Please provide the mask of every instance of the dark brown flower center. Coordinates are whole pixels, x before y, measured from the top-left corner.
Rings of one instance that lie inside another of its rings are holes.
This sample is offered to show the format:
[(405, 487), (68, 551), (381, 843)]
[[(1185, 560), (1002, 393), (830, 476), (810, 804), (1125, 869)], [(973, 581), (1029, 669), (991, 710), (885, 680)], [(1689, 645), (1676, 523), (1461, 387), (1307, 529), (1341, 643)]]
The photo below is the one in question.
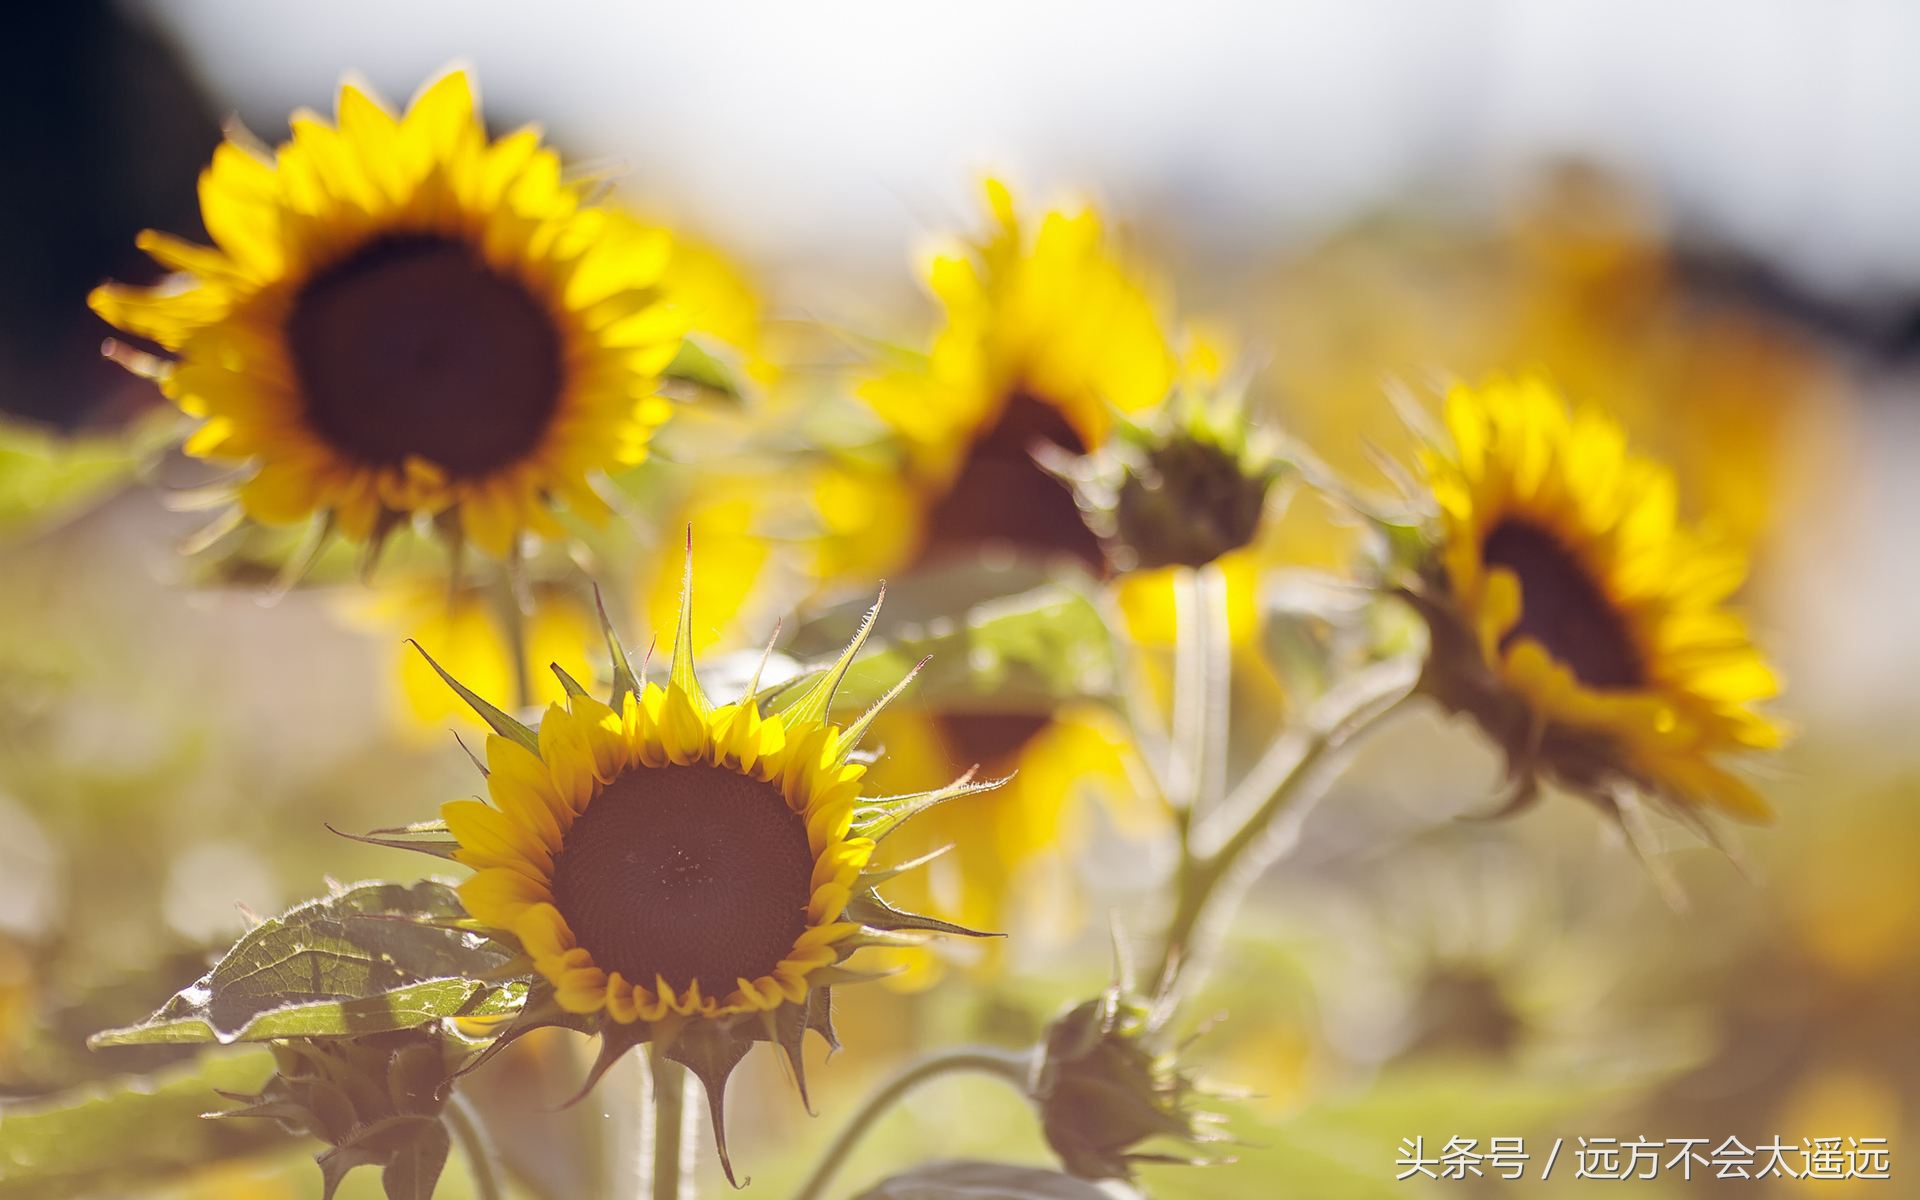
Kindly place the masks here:
[(362, 463), (388, 466), (415, 456), (438, 465), (455, 478), (481, 477), (519, 459), (536, 446), (557, 410), (563, 371), (561, 339), (547, 310), (521, 283), (494, 270), (466, 243), (436, 235), (404, 235), (376, 239), (310, 278), (293, 302), (285, 331), (309, 426), (339, 452)]
[(805, 930), (813, 862), (804, 821), (789, 809), (777, 786), (710, 766), (635, 768), (605, 787), (570, 827), (554, 865), (553, 890), (556, 905), (579, 941), (601, 968), (651, 989), (659, 975), (679, 993), (697, 981), (703, 996), (723, 1000), (742, 978), (753, 980), (771, 972)]
[(1525, 520), (1506, 518), (1494, 526), (1483, 543), (1484, 562), (1509, 569), (1519, 578), (1522, 615), (1501, 641), (1503, 651), (1521, 637), (1532, 638), (1572, 671), (1581, 684), (1597, 689), (1625, 689), (1643, 685), (1645, 676), (1641, 656), (1626, 621), (1585, 567), (1554, 535)]
[(1103, 560), (1098, 540), (1085, 525), (1070, 490), (1035, 463), (1030, 452), (1036, 443), (1050, 442), (1076, 454), (1087, 450), (1083, 441), (1054, 405), (1023, 388), (1011, 393), (995, 423), (974, 442), (948, 492), (931, 508), (919, 561), (921, 565), (975, 552), (991, 544), (1041, 554), (1065, 554), (1098, 569)]

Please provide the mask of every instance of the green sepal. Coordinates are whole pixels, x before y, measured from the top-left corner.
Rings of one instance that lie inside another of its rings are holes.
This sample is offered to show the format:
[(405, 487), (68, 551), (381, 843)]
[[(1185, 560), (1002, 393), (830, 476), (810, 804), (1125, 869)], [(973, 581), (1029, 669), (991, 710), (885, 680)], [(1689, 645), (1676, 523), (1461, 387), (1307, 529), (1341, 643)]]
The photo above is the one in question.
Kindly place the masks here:
[(572, 1106), (586, 1097), (610, 1068), (629, 1051), (656, 1039), (656, 1035), (666, 1032), (655, 1028), (655, 1023), (642, 1021), (626, 1024), (603, 1018), (599, 1022), (600, 1046), (595, 1060), (578, 1090), (558, 1107), (564, 1109)]
[(439, 819), (402, 826), (374, 829), (365, 834), (354, 834), (336, 828), (330, 824), (323, 824), (330, 832), (347, 839), (365, 844), (417, 852), (451, 861), (460, 847), (443, 820)]
[(731, 1164), (725, 1129), (724, 1106), (726, 1083), (732, 1072), (751, 1047), (754, 1038), (737, 1036), (718, 1021), (698, 1020), (688, 1024), (663, 1052), (666, 1058), (685, 1067), (699, 1079), (705, 1091), (717, 1149), (723, 1170), (730, 1184), (740, 1187)]
[(612, 675), (612, 688), (608, 705), (616, 712), (622, 711), (624, 696), (630, 694), (638, 697), (642, 690), (639, 680), (633, 673), (630, 660), (613, 626), (597, 583), (594, 588), (595, 607), (609, 655)]
[(242, 1108), (210, 1111), (201, 1114), (203, 1119), (212, 1120), (239, 1119), (266, 1119), (276, 1121), (291, 1134), (302, 1135), (313, 1133), (311, 1115), (305, 1107), (286, 1101), (261, 1100), (252, 1095), (216, 1089), (217, 1096), (244, 1104)]
[(806, 1078), (804, 1056), (804, 1037), (808, 1027), (808, 1018), (815, 992), (811, 988), (803, 1004), (784, 1003), (760, 1013), (761, 1033), (766, 1040), (779, 1048), (787, 1061), (803, 1106), (810, 1116), (816, 1115), (811, 1103)]
[(923, 932), (975, 938), (1005, 936), (1004, 934), (980, 931), (935, 918), (896, 909), (874, 891), (870, 889), (852, 896), (845, 910), (845, 919), (885, 932), (908, 931)]
[(854, 636), (831, 666), (816, 678), (807, 689), (782, 710), (789, 727), (825, 721), (840, 685), (855, 659), (870, 637), (885, 599), (884, 585), (874, 602), (868, 609)]
[[(428, 1200), (445, 1164), (450, 1142), (445, 1126), (436, 1117), (398, 1116), (381, 1120), (355, 1130), (340, 1144), (333, 1146), (316, 1158), (323, 1180), (322, 1200), (332, 1200), (347, 1174), (359, 1166), (379, 1165), (383, 1167), (383, 1183), (389, 1181), (417, 1190), (395, 1191), (391, 1182), (386, 1189), (389, 1200)], [(397, 1173), (391, 1170), (397, 1162), (402, 1165)]]
[(696, 713), (703, 719), (711, 714), (711, 706), (697, 678), (692, 643), (692, 580), (693, 566), (692, 533), (690, 525), (687, 530), (685, 559), (678, 617), (669, 670), (669, 685), (678, 687), (687, 697)]
[(454, 1074), (455, 1079), (478, 1068), (523, 1036), (541, 1028), (563, 1028), (589, 1035), (598, 1027), (599, 1018), (570, 1013), (560, 1008), (554, 1000), (554, 989), (544, 978), (536, 976), (526, 991), (524, 999), (506, 1028), (492, 1038), (481, 1052)]
[(852, 821), (852, 832), (879, 842), (918, 815), (948, 801), (997, 789), (1010, 780), (1012, 775), (990, 780), (975, 780), (974, 771), (970, 771), (943, 787), (924, 792), (874, 799), (856, 809)]
[(550, 669), (560, 682), (565, 692), (569, 697), (588, 698), (590, 694), (585, 687), (576, 680), (563, 668), (555, 661), (549, 664)]
[(443, 1122), (436, 1120), (429, 1125), (420, 1126), (420, 1131), (405, 1144), (392, 1152), (382, 1169), (382, 1184), (387, 1200), (431, 1200), (450, 1151), (450, 1136)]
[(846, 762), (858, 749), (871, 725), (884, 711), (915, 679), (931, 659), (930, 655), (923, 658), (891, 688), (877, 700), (858, 718), (843, 730), (834, 759), (836, 765)]
[(436, 662), (416, 640), (408, 639), (441, 679), (499, 735), (518, 742), (538, 756), (540, 750), (537, 736), (533, 730), (510, 715), (486, 701), (457, 680)]
[(807, 1018), (807, 1028), (819, 1034), (828, 1046), (830, 1055), (843, 1048), (833, 1025), (831, 991), (829, 986), (817, 985), (810, 991)]
[(837, 987), (876, 982), (900, 973), (901, 967), (877, 971), (861, 971), (835, 964), (815, 968), (809, 975), (809, 982), (818, 981), (817, 986)]
[(869, 867), (861, 872), (857, 880), (862, 886), (871, 888), (899, 876), (927, 865), (952, 850), (956, 844), (949, 842), (907, 861), (886, 867)]

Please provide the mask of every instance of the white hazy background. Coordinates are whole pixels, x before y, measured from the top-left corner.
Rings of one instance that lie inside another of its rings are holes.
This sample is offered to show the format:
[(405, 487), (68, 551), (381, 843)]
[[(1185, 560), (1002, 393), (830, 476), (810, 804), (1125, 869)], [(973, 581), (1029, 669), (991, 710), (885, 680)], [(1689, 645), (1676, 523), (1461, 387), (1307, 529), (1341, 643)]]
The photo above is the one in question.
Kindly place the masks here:
[(1920, 5), (1907, 0), (1214, 0), (1174, 4), (967, 0), (854, 0), (544, 3), (533, 0), (143, 0), (219, 95), (263, 125), (299, 105), (325, 107), (346, 63), (397, 102), (449, 61), (477, 66), (492, 117), (511, 123), (537, 115), (572, 152), (621, 161), (632, 187), (763, 264), (828, 259), (894, 267), (901, 244), (960, 207), (969, 169), (1007, 168), (1030, 185), (1097, 183), (1123, 207), (1152, 212), (1198, 250), (1256, 235), (1291, 240), (1374, 202), (1438, 183), (1455, 203), (1476, 204), (1513, 168), (1547, 153), (1575, 152), (1636, 170), (1654, 183), (1679, 215), (1784, 265), (1817, 288), (1873, 292), (1920, 283)]

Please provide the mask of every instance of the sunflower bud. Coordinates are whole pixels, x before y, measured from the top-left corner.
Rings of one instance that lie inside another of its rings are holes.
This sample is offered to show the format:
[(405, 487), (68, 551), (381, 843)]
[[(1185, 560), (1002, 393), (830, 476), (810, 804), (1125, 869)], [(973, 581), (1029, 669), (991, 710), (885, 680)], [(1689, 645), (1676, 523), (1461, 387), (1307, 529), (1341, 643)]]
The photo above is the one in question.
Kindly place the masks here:
[(1265, 510), (1270, 489), (1286, 466), (1250, 429), (1243, 400), (1234, 394), (1210, 399), (1193, 392), (1178, 392), (1144, 425), (1118, 420), (1113, 438), (1099, 450), (1076, 458), (1058, 456), (1048, 466), (1073, 489), (1086, 523), (1100, 538), (1110, 560), (1121, 571), (1178, 565), (1199, 567), (1254, 541)]
[(446, 1083), (469, 1051), (429, 1030), (413, 1030), (351, 1038), (292, 1039), (271, 1044), (277, 1070), (257, 1095), (227, 1095), (248, 1106), (211, 1115), (273, 1119), (292, 1134), (313, 1136), (329, 1147), (318, 1156), (328, 1196), (347, 1172), (361, 1165), (381, 1165), (384, 1171), (399, 1171), (429, 1194), (448, 1153), (450, 1138), (439, 1117), (446, 1101)]
[(1188, 1073), (1180, 1069), (1172, 1049), (1162, 1044), (1162, 1010), (1116, 986), (1066, 1012), (1049, 1027), (1030, 1092), (1040, 1110), (1045, 1136), (1069, 1173), (1088, 1179), (1131, 1178), (1133, 1165), (1142, 1162), (1201, 1163), (1196, 1159), (1134, 1151), (1134, 1146), (1162, 1136), (1191, 1143), (1221, 1140), (1213, 1128), (1222, 1118), (1193, 1108), (1201, 1092)]

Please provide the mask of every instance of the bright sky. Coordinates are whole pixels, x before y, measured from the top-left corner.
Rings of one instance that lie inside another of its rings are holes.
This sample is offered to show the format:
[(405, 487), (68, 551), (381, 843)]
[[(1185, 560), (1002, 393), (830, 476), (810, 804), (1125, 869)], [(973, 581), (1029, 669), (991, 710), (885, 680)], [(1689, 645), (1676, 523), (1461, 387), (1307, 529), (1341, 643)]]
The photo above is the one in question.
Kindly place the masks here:
[(765, 263), (817, 257), (897, 270), (901, 244), (959, 211), (973, 171), (1006, 167), (1029, 185), (1095, 184), (1127, 210), (1158, 214), (1195, 247), (1286, 239), (1409, 186), (1439, 182), (1456, 203), (1487, 199), (1507, 170), (1535, 153), (1577, 149), (1652, 172), (1685, 214), (1835, 287), (1920, 280), (1920, 72), (1920, 5), (1900, 0), (1198, 0), (1177, 4), (979, 0), (857, 0), (547, 3), (524, 0), (144, 0), (178, 36), (214, 89), (264, 127), (297, 104), (325, 106), (340, 72), (353, 67), (396, 98), (454, 59), (478, 65), (492, 113), (507, 121), (538, 117), (579, 153), (622, 160), (636, 190)]

